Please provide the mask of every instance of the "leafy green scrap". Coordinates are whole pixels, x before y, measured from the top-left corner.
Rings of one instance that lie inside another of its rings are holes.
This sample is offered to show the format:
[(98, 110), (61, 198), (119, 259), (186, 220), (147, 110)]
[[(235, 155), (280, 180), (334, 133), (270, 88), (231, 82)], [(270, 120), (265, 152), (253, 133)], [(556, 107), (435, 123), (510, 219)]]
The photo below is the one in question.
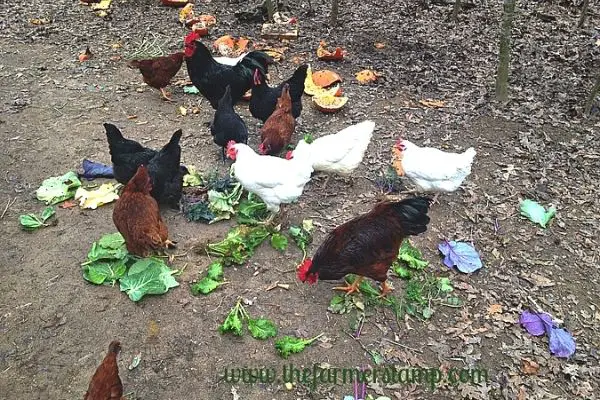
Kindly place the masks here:
[(283, 234), (277, 233), (273, 233), (275, 234), (272, 234), (270, 242), (271, 246), (275, 249), (284, 252), (288, 245), (288, 239)]
[(208, 224), (222, 220), (229, 219), (236, 213), (234, 207), (238, 204), (243, 191), (241, 184), (237, 183), (231, 190), (227, 190), (223, 192), (215, 190), (209, 190), (208, 194), (209, 210), (216, 216)]
[(115, 281), (121, 278), (125, 275), (127, 268), (125, 261), (122, 259), (114, 261), (95, 261), (89, 264), (83, 265), (83, 275), (84, 279), (94, 284), (99, 285), (106, 283), (110, 284), (114, 284)]
[(288, 233), (292, 238), (298, 247), (302, 250), (303, 254), (303, 260), (306, 259), (306, 250), (308, 245), (312, 243), (313, 238), (314, 226), (312, 220), (306, 220), (302, 221), (302, 226), (291, 226)]
[(75, 172), (70, 171), (59, 177), (51, 177), (44, 180), (41, 185), (36, 191), (36, 195), (37, 199), (44, 202), (48, 205), (53, 205), (74, 197), (77, 188), (81, 186), (81, 182)]
[(273, 337), (277, 335), (277, 328), (273, 322), (267, 319), (261, 318), (256, 319), (248, 318), (248, 329), (250, 332), (252, 337), (256, 339), (263, 340)]
[(268, 217), (269, 213), (264, 202), (263, 202), (254, 195), (249, 192), (247, 199), (241, 201), (238, 208), (237, 213), (237, 221), (241, 224), (254, 225), (258, 224), (262, 222)]
[(299, 353), (303, 351), (306, 347), (311, 345), (313, 342), (323, 335), (322, 333), (310, 339), (304, 339), (291, 336), (285, 336), (275, 341), (275, 347), (278, 352), (280, 356), (286, 359), (292, 354)]
[(54, 207), (50, 206), (45, 208), (42, 212), (40, 216), (33, 213), (22, 215), (19, 216), (19, 221), (21, 226), (23, 230), (29, 231), (33, 231), (38, 229), (38, 228), (50, 226), (51, 224), (46, 223), (51, 217), (55, 216), (55, 211)]
[(277, 335), (277, 327), (270, 319), (260, 318), (255, 319), (250, 317), (250, 316), (242, 304), (242, 299), (240, 298), (232, 308), (219, 328), (220, 333), (231, 333), (237, 336), (241, 336), (243, 333), (243, 323), (246, 322), (248, 330), (253, 338), (260, 340), (264, 340)]
[(222, 258), (223, 265), (239, 264), (240, 265), (247, 261), (254, 253), (255, 250), (270, 234), (269, 230), (263, 225), (252, 227), (245, 225), (238, 225), (229, 231), (225, 239), (217, 243), (208, 244), (206, 249), (209, 255), (217, 256)]
[(135, 302), (141, 300), (145, 295), (158, 294), (164, 294), (170, 289), (179, 286), (173, 275), (176, 271), (170, 269), (163, 260), (154, 258), (146, 258), (135, 262), (129, 269), (126, 275), (119, 280), (120, 284), (120, 290), (126, 292), (130, 299)]

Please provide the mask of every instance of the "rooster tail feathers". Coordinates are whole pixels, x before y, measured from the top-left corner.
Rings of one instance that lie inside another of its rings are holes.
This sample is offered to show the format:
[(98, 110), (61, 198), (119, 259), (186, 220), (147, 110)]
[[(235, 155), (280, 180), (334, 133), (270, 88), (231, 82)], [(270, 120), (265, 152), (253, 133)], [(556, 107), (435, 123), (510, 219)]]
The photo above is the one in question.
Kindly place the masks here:
[(108, 349), (109, 353), (113, 353), (117, 354), (120, 352), (121, 348), (120, 342), (117, 340), (113, 340), (109, 345)]
[(427, 225), (430, 221), (430, 218), (427, 214), (429, 210), (429, 206), (432, 200), (427, 197), (414, 197), (394, 203), (393, 208), (399, 216), (403, 229), (407, 235), (417, 235), (426, 231), (427, 229)]
[(236, 66), (239, 66), (245, 69), (245, 72), (249, 74), (251, 79), (254, 75), (255, 70), (258, 69), (264, 78), (268, 71), (268, 66), (275, 63), (274, 59), (266, 53), (259, 51), (252, 51), (245, 56)]

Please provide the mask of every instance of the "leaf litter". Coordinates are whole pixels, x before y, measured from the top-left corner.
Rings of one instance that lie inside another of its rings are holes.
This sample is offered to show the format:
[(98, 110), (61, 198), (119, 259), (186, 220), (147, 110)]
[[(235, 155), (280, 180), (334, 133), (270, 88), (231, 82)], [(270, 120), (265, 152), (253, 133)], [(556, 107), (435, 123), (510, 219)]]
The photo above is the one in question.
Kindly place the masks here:
[[(387, 101), (403, 94), (390, 88), (401, 88), (419, 98), (444, 99), (447, 103), (446, 111), (424, 110), (405, 110), (408, 115), (397, 115), (399, 125), (410, 124), (413, 135), (429, 137), (435, 143), (439, 135), (457, 135), (473, 117), (493, 114), (529, 124), (532, 132), (514, 134), (516, 142), (504, 147), (483, 133), (477, 143), (495, 156), (501, 148), (503, 160), (516, 167), (504, 180), (502, 168), (487, 170), (490, 164), (482, 163), (480, 171), (491, 183), (478, 189), (467, 183), (464, 195), (449, 197), (451, 212), (444, 213), (444, 234), (475, 241), (485, 257), (487, 267), (478, 274), (460, 278), (449, 270), (456, 290), (478, 304), (502, 303), (505, 315), (519, 319), (514, 306), (525, 301), (525, 293), (530, 293), (539, 300), (551, 294), (552, 312), (572, 319), (575, 332), (586, 332), (595, 319), (580, 319), (581, 305), (576, 306), (560, 286), (563, 279), (595, 265), (589, 249), (597, 245), (597, 236), (589, 233), (597, 222), (597, 204), (592, 197), (598, 175), (590, 168), (596, 149), (593, 124), (580, 117), (581, 101), (590, 87), (589, 76), (598, 50), (589, 48), (593, 29), (572, 30), (580, 10), (576, 5), (522, 2), (515, 26), (520, 33), (513, 38), (519, 54), (510, 61), (513, 66), (511, 103), (503, 109), (488, 101), (489, 76), (494, 72), (495, 51), (485, 44), (496, 41), (499, 4), (464, 9), (456, 25), (444, 22), (451, 8), (434, 2), (426, 7), (401, 2), (397, 12), (381, 11), (366, 4), (358, 4), (346, 18), (345, 24), (356, 31), (354, 45), (348, 42), (348, 48), (354, 56), (362, 51), (361, 43), (387, 42), (386, 46), (377, 50), (378, 58), (368, 52), (366, 57), (375, 59), (372, 67), (385, 73), (386, 80), (369, 88), (360, 104), (369, 104), (379, 96)], [(496, 331), (478, 333), (486, 343), (491, 333), (502, 339), (502, 361), (508, 373), (493, 370), (495, 389), (519, 399), (584, 397), (590, 384), (584, 376), (592, 371), (588, 367), (591, 353), (584, 350), (590, 342), (586, 334), (578, 333), (577, 365), (554, 362), (544, 356), (548, 353), (544, 339), (531, 342), (521, 328), (514, 329), (500, 321), (482, 321), (475, 310), (470, 309), (460, 322), (451, 316), (441, 324), (425, 326), (435, 335), (436, 329), (457, 326), (450, 341), (440, 338), (446, 346), (459, 347), (463, 342), (455, 333), (468, 339), (481, 323)], [(520, 205), (509, 197), (519, 192), (546, 205), (560, 198), (561, 217), (553, 222), (552, 229), (528, 231), (513, 221)], [(521, 354), (530, 354), (552, 381), (519, 377)], [(538, 267), (558, 287), (551, 289), (521, 279), (521, 271)], [(569, 267), (545, 252), (559, 239), (556, 248), (568, 258), (580, 260), (580, 264)], [(551, 126), (565, 126), (572, 132), (561, 137), (545, 138)], [(112, 21), (116, 30), (141, 24), (134, 17)], [(375, 37), (369, 29), (392, 23), (395, 29), (385, 36)], [(20, 35), (39, 40), (53, 30), (22, 30)], [(472, 398), (486, 398), (483, 392), (461, 385), (458, 390)], [(54, 33), (52, 39), (67, 45), (72, 41)], [(367, 10), (381, 19), (375, 24), (365, 16)], [(432, 250), (422, 248), (428, 260), (436, 260)], [(316, 26), (316, 38), (327, 38), (327, 33)], [(411, 358), (410, 352), (394, 351), (398, 358)], [(386, 108), (377, 109), (377, 102), (370, 109), (385, 116)], [(344, 72), (347, 77), (368, 64)], [(22, 29), (19, 24), (9, 23), (11, 31)], [(136, 15), (124, 7), (118, 10), (126, 15)], [(544, 15), (552, 17), (553, 24), (543, 20)], [(393, 56), (399, 47), (403, 59)], [(577, 168), (585, 170), (585, 174), (574, 173)], [(584, 294), (574, 292), (579, 302)], [(545, 179), (543, 174), (551, 174), (552, 179)], [(493, 131), (490, 136), (506, 133)], [(492, 22), (488, 24), (476, 23), (483, 20)], [(67, 17), (70, 11), (60, 9)], [(313, 49), (314, 39), (307, 48)]]

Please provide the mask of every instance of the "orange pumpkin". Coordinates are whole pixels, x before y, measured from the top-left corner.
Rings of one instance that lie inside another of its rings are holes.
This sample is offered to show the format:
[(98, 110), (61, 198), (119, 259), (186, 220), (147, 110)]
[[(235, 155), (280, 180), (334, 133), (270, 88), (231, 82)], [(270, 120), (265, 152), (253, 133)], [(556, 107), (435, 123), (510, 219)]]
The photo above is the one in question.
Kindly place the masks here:
[(321, 41), (317, 50), (317, 55), (318, 59), (322, 60), (335, 61), (343, 60), (346, 52), (342, 48), (338, 47), (331, 53), (327, 48), (327, 42)]
[(313, 96), (312, 100), (315, 107), (320, 111), (326, 113), (333, 113), (338, 111), (346, 105), (348, 98), (344, 96), (339, 97), (325, 94), (326, 95)]
[(220, 54), (223, 56), (234, 57), (239, 56), (247, 50), (249, 42), (248, 38), (241, 37), (236, 39), (230, 35), (225, 35), (216, 40), (213, 44), (213, 48)]
[(313, 82), (318, 86), (322, 88), (330, 86), (337, 82), (341, 82), (342, 78), (335, 72), (328, 70), (319, 70), (321, 71), (316, 71), (312, 73)]

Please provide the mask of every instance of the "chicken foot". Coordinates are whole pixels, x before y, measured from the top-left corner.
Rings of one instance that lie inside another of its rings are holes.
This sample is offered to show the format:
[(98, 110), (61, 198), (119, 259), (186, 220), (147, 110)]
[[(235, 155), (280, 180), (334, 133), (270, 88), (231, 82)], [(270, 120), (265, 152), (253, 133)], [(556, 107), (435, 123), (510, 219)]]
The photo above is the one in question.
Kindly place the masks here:
[(387, 284), (387, 280), (381, 283), (381, 292), (378, 298), (385, 298), (387, 294), (388, 293), (393, 289)]
[(346, 282), (347, 286), (333, 288), (333, 290), (339, 290), (344, 291), (348, 294), (355, 292), (359, 293), (359, 287), (364, 277), (360, 276), (355, 279), (355, 280), (352, 284), (348, 284), (348, 282)]
[(170, 102), (174, 102), (174, 101), (170, 96), (170, 95), (164, 88), (160, 88), (161, 95), (162, 95), (161, 97), (166, 100)]

